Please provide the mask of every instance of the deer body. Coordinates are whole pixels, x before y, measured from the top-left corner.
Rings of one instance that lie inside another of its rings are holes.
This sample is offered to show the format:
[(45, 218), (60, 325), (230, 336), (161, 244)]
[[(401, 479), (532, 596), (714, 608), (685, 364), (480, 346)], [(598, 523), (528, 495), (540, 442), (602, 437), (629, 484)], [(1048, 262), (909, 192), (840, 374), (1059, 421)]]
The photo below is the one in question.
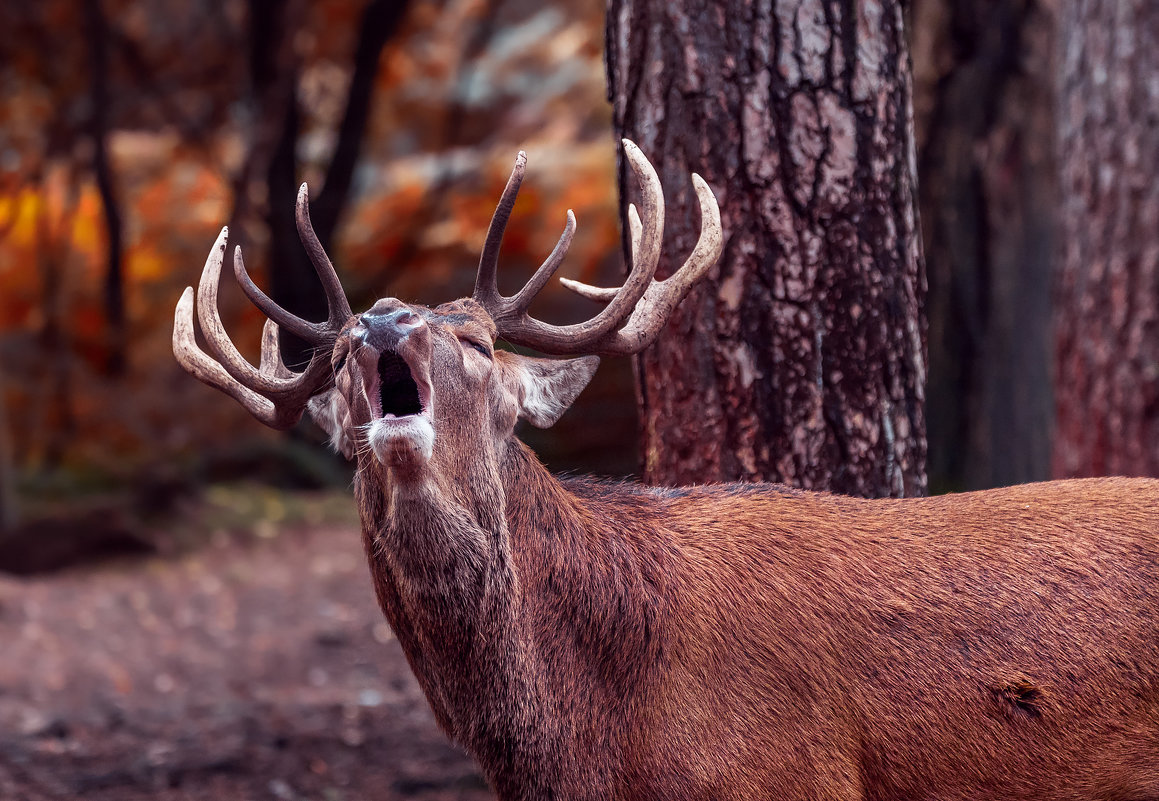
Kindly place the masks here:
[[(519, 293), (504, 299), (494, 285), (499, 242), (523, 174), (522, 153), (491, 224), (473, 297), (429, 309), (387, 297), (355, 316), (310, 226), (304, 186), (299, 198), (298, 228), (326, 289), (331, 318), (312, 324), (281, 310), (252, 284), (237, 253), (233, 269), (243, 289), (268, 316), (259, 369), (244, 360), (226, 337), (215, 307), (226, 233), (210, 253), (197, 293), (198, 321), (211, 357), (195, 342), (192, 288), (178, 303), (173, 340), (176, 357), (194, 376), (232, 395), (271, 427), (292, 426), (307, 408), (338, 449), (357, 462), (355, 490), (376, 595), (442, 728), (475, 756), (502, 799), (873, 800), (1159, 801), (1159, 481), (1120, 479), (1057, 482), (936, 498), (868, 501), (793, 490), (777, 485), (730, 485), (669, 489), (553, 478), (513, 434), (518, 419), (550, 427), (587, 384), (601, 356), (634, 353), (657, 337), (668, 313), (720, 253), (719, 213), (707, 185), (693, 176), (701, 206), (702, 238), (683, 267), (664, 282), (652, 279), (662, 239), (663, 199), (653, 169), (629, 142), (624, 153), (643, 187), (643, 220), (631, 209), (632, 269), (623, 287), (606, 291), (568, 281), (569, 287), (607, 306), (588, 322), (557, 328), (529, 317), (526, 307), (558, 266), (575, 227), (572, 216), (556, 249)], [(277, 351), (278, 324), (315, 344), (316, 354), (300, 374), (285, 369)], [(535, 359), (494, 348), (497, 337), (579, 359)]]
[[(474, 754), (503, 798), (862, 799), (1150, 799), (1159, 789), (1159, 481), (1120, 479), (1057, 482), (939, 498), (867, 501), (764, 485), (730, 485), (671, 491), (576, 480), (559, 483), (516, 443), (502, 465), (503, 508), (487, 516), (494, 528), (468, 523), (471, 532), (446, 530), (446, 520), (470, 521), (474, 499), (455, 509), (381, 492), (380, 486), (358, 489), (368, 555), (377, 595), (444, 729)], [(390, 557), (400, 537), (409, 537), (408, 552), (439, 551), (414, 571)]]

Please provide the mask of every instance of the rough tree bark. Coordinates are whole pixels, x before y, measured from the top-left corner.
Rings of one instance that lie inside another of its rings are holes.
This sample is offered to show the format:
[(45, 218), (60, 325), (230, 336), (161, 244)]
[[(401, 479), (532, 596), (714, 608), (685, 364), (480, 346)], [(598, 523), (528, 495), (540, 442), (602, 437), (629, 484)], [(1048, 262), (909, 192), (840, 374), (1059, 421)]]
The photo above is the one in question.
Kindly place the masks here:
[(1052, 236), (1056, 209), (1052, 53), (1055, 29), (1051, 7), (1037, 0), (916, 0), (911, 7), (921, 211), (929, 289), (929, 379), (927, 397), (930, 484), (937, 490), (973, 489), (1042, 480), (1049, 476), (1053, 405), (1051, 379), (1054, 344), (1051, 329)]
[(1159, 474), (1159, 180), (1159, 17), (1148, 4), (1115, 0), (1063, 0), (1060, 11), (1060, 69), (1057, 98), (1060, 178), (1060, 272), (1057, 305), (1056, 433), (1052, 472), (1059, 476)]
[[(681, 306), (658, 344), (637, 358), (645, 481), (676, 484), (725, 480), (769, 480), (863, 496), (915, 495), (925, 493), (923, 270), (918, 230), (908, 55), (899, 0), (778, 0), (770, 4), (739, 0), (609, 0), (607, 43), (609, 86), (617, 132), (636, 141), (657, 167), (669, 197), (664, 257), (657, 274), (667, 276), (694, 245), (699, 223), (687, 173), (698, 171), (718, 193), (726, 237), (721, 264)], [(632, 183), (621, 164), (621, 188)]]

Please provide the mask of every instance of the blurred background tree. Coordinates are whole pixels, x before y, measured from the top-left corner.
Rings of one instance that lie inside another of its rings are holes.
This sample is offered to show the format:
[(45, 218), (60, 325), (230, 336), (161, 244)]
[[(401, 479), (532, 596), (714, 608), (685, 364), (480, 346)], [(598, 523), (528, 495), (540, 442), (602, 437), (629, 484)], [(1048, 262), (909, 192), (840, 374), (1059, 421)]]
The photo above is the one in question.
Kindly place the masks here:
[(10, 437), (10, 429), (6, 407), (6, 391), (2, 364), (0, 364), (0, 535), (12, 528), (18, 520), (18, 509), (16, 499), (16, 479)]
[[(468, 292), (485, 228), (517, 149), (529, 150), (531, 171), (504, 249), (505, 281), (516, 283), (550, 250), (569, 206), (577, 212), (581, 229), (568, 260), (568, 274), (599, 282), (617, 271), (613, 146), (603, 94), (601, 6), (593, 0), (548, 5), (510, 0), (416, 3), (340, 0), (313, 3), (260, 0), (51, 0), (0, 9), (0, 225), (0, 354), (7, 376), (7, 429), (24, 492), (37, 495), (256, 475), (284, 483), (345, 482), (346, 469), (317, 448), (285, 444), (179, 371), (169, 352), (172, 306), (183, 285), (195, 280), (217, 226), (229, 221), (234, 242), (246, 244), (248, 261), (281, 303), (307, 316), (319, 316), (317, 283), (292, 226), (293, 204), (301, 180), (311, 183), (314, 225), (329, 247), (356, 306), (384, 294), (437, 303)], [(630, 396), (628, 366), (611, 364), (562, 429), (534, 434), (556, 464), (621, 474), (634, 470), (635, 453), (620, 446), (634, 425), (633, 405), (608, 400)], [(226, 279), (222, 304), (227, 324), (242, 343), (255, 350), (260, 316)], [(565, 321), (574, 300), (549, 291), (541, 312)]]
[[(431, 303), (468, 292), (482, 234), (516, 149), (529, 150), (531, 172), (505, 244), (505, 279), (514, 287), (552, 246), (567, 207), (576, 208), (580, 229), (565, 271), (584, 280), (612, 284), (621, 273), (615, 128), (638, 138), (662, 170), (669, 197), (669, 254), (684, 256), (693, 219), (685, 170), (701, 169), (719, 191), (733, 238), (719, 285), (689, 302), (678, 338), (641, 361), (642, 386), (679, 386), (664, 369), (727, 380), (744, 390), (711, 426), (648, 391), (643, 414), (656, 449), (642, 471), (653, 480), (702, 480), (742, 474), (868, 492), (852, 454), (829, 435), (839, 418), (880, 431), (862, 463), (880, 467), (884, 427), (851, 401), (853, 388), (892, 386), (893, 428), (916, 444), (895, 463), (907, 492), (921, 490), (917, 372), (900, 363), (869, 376), (875, 353), (841, 345), (841, 325), (826, 328), (819, 351), (799, 330), (793, 358), (771, 326), (786, 287), (739, 279), (736, 264), (782, 280), (801, 264), (836, 267), (843, 209), (804, 215), (796, 196), (841, 184), (836, 150), (808, 154), (844, 135), (845, 106), (828, 107), (828, 84), (794, 74), (830, 62), (812, 46), (836, 34), (843, 49), (854, 32), (841, 24), (844, 5), (780, 2), (763, 28), (701, 63), (684, 63), (656, 37), (712, 45), (706, 4), (644, 5), (590, 1), (471, 0), (395, 3), (360, 0), (49, 0), (0, 7), (0, 318), (0, 339), (11, 462), (26, 512), (86, 488), (151, 493), (165, 486), (251, 475), (290, 485), (345, 481), (346, 468), (326, 456), (307, 427), (295, 443), (258, 429), (240, 410), (182, 374), (168, 353), (172, 302), (195, 277), (218, 226), (228, 221), (253, 270), (283, 303), (316, 317), (317, 292), (289, 222), (298, 181), (311, 183), (314, 217), (357, 306), (385, 293)], [(1100, 150), (1069, 134), (1082, 128), (1065, 116), (1095, 109), (1119, 82), (1096, 83), (1081, 13), (1033, 0), (913, 0), (904, 18), (913, 59), (914, 141), (929, 283), (929, 485), (939, 492), (1104, 469), (1150, 470), (1138, 461), (1054, 459), (1055, 362), (1097, 328), (1067, 310), (1095, 302), (1068, 294), (1052, 330), (1054, 288), (1082, 215), (1063, 216), (1058, 172), (1080, 177)], [(635, 403), (628, 360), (607, 360), (592, 388), (554, 431), (525, 433), (552, 466), (620, 475), (637, 472)], [(785, 174), (769, 182), (791, 207), (792, 235), (733, 186), (740, 150), (721, 147), (719, 122), (742, 113), (741, 86), (709, 92), (694, 81), (737, 70), (736, 52), (761, 60), (776, 31), (794, 34), (771, 71), (744, 66), (749, 83), (767, 73), (778, 102), (761, 112), (760, 143), (786, 145)], [(904, 308), (887, 307), (883, 334), (901, 338), (920, 300), (913, 236), (897, 230), (898, 253), (869, 251), (875, 262), (895, 265)], [(854, 3), (860, 22), (856, 60), (906, 51), (889, 4), (880, 19)], [(863, 164), (849, 182), (904, 228), (912, 187), (875, 185)], [(752, 327), (753, 364), (687, 338), (707, 314), (728, 338)], [(261, 318), (226, 279), (222, 302), (229, 329), (253, 353)], [(1130, 125), (1156, 129), (1141, 101), (1112, 104), (1098, 140), (1115, 152)], [(852, 313), (846, 290), (824, 276), (812, 278), (797, 317), (808, 330), (812, 302)], [(842, 396), (811, 391), (810, 368), (860, 355), (864, 363), (841, 371)], [(552, 290), (536, 312), (562, 323), (589, 313), (586, 302)], [(623, 91), (614, 122), (603, 65), (605, 25), (611, 23), (612, 94), (630, 76), (640, 77), (636, 96)], [(1119, 427), (1117, 413), (1060, 401), (1060, 416)], [(1124, 263), (1147, 263), (1156, 226), (1122, 223), (1139, 250)], [(1104, 45), (1115, 64), (1127, 59), (1131, 37), (1115, 36)], [(664, 23), (626, 50), (648, 12)], [(1128, 294), (1149, 309), (1155, 294), (1141, 279)], [(661, 57), (661, 79), (642, 71), (650, 47)], [(1132, 190), (1099, 213), (1123, 214), (1138, 193)], [(1056, 63), (1089, 80), (1055, 84)], [(1139, 10), (1139, 50), (1155, 14)], [(899, 70), (883, 99), (909, 91)], [(1054, 54), (1065, 46), (1084, 55), (1065, 64)], [(862, 103), (854, 118), (885, 120)], [(683, 462), (682, 448), (712, 463)], [(1154, 403), (1130, 413), (1153, 420)], [(1111, 370), (1092, 361), (1086, 374)]]
[(1015, 484), (1049, 477), (1053, 410), (1052, 294), (1057, 199), (1055, 169), (1054, 73), (1055, 19), (1052, 5), (1034, 0), (915, 0), (911, 7), (914, 77), (914, 99), (922, 225), (928, 278), (929, 374), (927, 397), (930, 487), (935, 492)]
[(1061, 35), (1057, 84), (1059, 151), (1059, 244), (1056, 255), (1059, 278), (1056, 354), (1057, 433), (1054, 445), (1054, 472), (1060, 475), (1159, 474), (1159, 10), (1148, 4), (1066, 0), (1060, 4)]

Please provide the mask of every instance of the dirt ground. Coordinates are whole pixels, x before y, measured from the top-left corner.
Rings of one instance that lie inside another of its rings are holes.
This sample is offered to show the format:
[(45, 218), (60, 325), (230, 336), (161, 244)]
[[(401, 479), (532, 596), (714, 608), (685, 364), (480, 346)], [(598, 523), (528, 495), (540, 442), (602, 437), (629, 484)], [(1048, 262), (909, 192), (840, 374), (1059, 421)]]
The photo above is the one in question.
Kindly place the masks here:
[(218, 532), (203, 545), (174, 555), (131, 559), (26, 578), (0, 576), (0, 801), (180, 799), (354, 801), (358, 799), (486, 799), (492, 797), (469, 758), (450, 744), (438, 729), (400, 649), (376, 607), (357, 531), (351, 525), (330, 523), (244, 537)]

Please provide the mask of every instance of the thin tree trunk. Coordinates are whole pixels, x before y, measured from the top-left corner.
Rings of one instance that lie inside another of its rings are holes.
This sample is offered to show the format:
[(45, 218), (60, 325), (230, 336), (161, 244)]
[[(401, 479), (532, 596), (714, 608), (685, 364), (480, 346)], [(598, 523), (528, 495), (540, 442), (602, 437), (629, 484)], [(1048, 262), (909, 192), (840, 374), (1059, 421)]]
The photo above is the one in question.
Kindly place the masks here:
[(930, 483), (936, 489), (972, 489), (1042, 480), (1049, 476), (1053, 405), (1051, 389), (1053, 342), (1050, 328), (1053, 225), (1056, 208), (1052, 60), (1054, 21), (1050, 8), (1035, 0), (917, 0), (913, 6), (915, 91), (921, 183), (921, 204), (929, 288), (930, 361), (927, 409)]
[(70, 244), (69, 234), (75, 218), (79, 197), (79, 188), (76, 168), (70, 164), (60, 168), (59, 186), (47, 186), (58, 177), (48, 174), (42, 192), (59, 191), (61, 215), (57, 225), (49, 218), (51, 202), (40, 209), (37, 221), (37, 243), (38, 265), (42, 283), (43, 320), (39, 336), (39, 344), (46, 366), (39, 393), (37, 422), (33, 425), (34, 441), (41, 443), (41, 467), (50, 471), (59, 467), (72, 443), (77, 428), (73, 407), (73, 347), (70, 320), (67, 310), (66, 275)]
[(1052, 472), (1059, 476), (1159, 474), (1159, 180), (1159, 126), (1156, 122), (1159, 90), (1159, 16), (1149, 4), (1117, 0), (1063, 0), (1060, 13), (1061, 46), (1058, 91), (1061, 268), (1057, 313), (1057, 424)]
[[(678, 484), (737, 479), (770, 480), (864, 496), (912, 495), (925, 493), (923, 270), (917, 218), (909, 67), (900, 1), (778, 0), (774, 3), (647, 0), (609, 0), (607, 45), (609, 81), (617, 133), (634, 139), (657, 166), (669, 197), (664, 253), (658, 276), (668, 276), (692, 248), (699, 225), (687, 173), (698, 171), (718, 193), (726, 237), (721, 264), (678, 310), (663, 337), (637, 360), (645, 481)], [(621, 164), (622, 204), (628, 201), (630, 178)]]
[(108, 129), (107, 118), (109, 99), (107, 87), (108, 71), (108, 31), (100, 0), (85, 0), (86, 23), (90, 57), (90, 111), (89, 132), (93, 146), (93, 169), (102, 204), (107, 238), (107, 261), (104, 292), (105, 308), (108, 326), (108, 357), (106, 367), (110, 375), (120, 375), (125, 371), (127, 356), (127, 341), (124, 292), (122, 225), (107, 148)]
[(19, 516), (15, 486), (16, 478), (13, 449), (6, 404), (6, 390), (2, 364), (0, 364), (0, 535), (14, 528)]
[(359, 36), (354, 55), (354, 67), (342, 119), (339, 125), (336, 147), (331, 159), (322, 188), (312, 203), (312, 216), (319, 239), (325, 246), (329, 245), (345, 208), (358, 159), (366, 126), (369, 116), (381, 52), (400, 24), (409, 4), (406, 0), (370, 0), (363, 12), (359, 28)]
[(251, 183), (256, 180), (265, 181), (270, 161), (281, 137), (286, 108), (293, 103), (297, 73), (297, 58), (293, 46), (293, 33), (303, 12), (301, 0), (248, 0), (248, 40), (249, 81), (247, 106), (250, 117), (246, 157), (233, 181), (234, 206), (229, 219), (230, 232), (229, 251), (242, 240), (242, 224), (249, 215), (251, 203)]
[[(299, 129), (299, 112), (292, 97), (286, 108), (280, 137), (268, 163), (266, 221), (269, 229), (270, 296), (282, 307), (307, 320), (323, 320), (327, 315), (325, 296), (318, 289), (316, 274), (299, 240), (295, 220), (295, 206), (298, 190), (296, 148)], [(307, 363), (312, 353), (311, 346), (283, 329), (280, 335), (284, 361), (290, 368), (300, 369)]]
[[(397, 0), (370, 0), (363, 13), (354, 58), (354, 67), (337, 141), (321, 191), (316, 191), (311, 202), (312, 223), (322, 245), (328, 249), (347, 201), (372, 102), (374, 82), (382, 49), (397, 28), (408, 4)], [(285, 109), (280, 137), (269, 162), (267, 175), (268, 195), (267, 221), (270, 228), (271, 264), (278, 266), (271, 273), (271, 296), (285, 308), (307, 319), (324, 319), (327, 312), (324, 296), (318, 290), (315, 272), (298, 241), (294, 219), (294, 204), (298, 190), (296, 148), (299, 129), (299, 113), (291, 94)], [(309, 348), (283, 331), (283, 353), (289, 366), (302, 366), (311, 356)]]
[[(4, 361), (0, 357), (0, 535), (14, 528), (19, 518), (19, 511), (16, 490), (15, 450), (7, 407), (7, 396)], [(7, 236), (18, 220), (20, 212), (20, 196), (24, 187), (22, 182), (11, 192), (10, 212), (6, 220), (0, 223), (0, 240)]]

